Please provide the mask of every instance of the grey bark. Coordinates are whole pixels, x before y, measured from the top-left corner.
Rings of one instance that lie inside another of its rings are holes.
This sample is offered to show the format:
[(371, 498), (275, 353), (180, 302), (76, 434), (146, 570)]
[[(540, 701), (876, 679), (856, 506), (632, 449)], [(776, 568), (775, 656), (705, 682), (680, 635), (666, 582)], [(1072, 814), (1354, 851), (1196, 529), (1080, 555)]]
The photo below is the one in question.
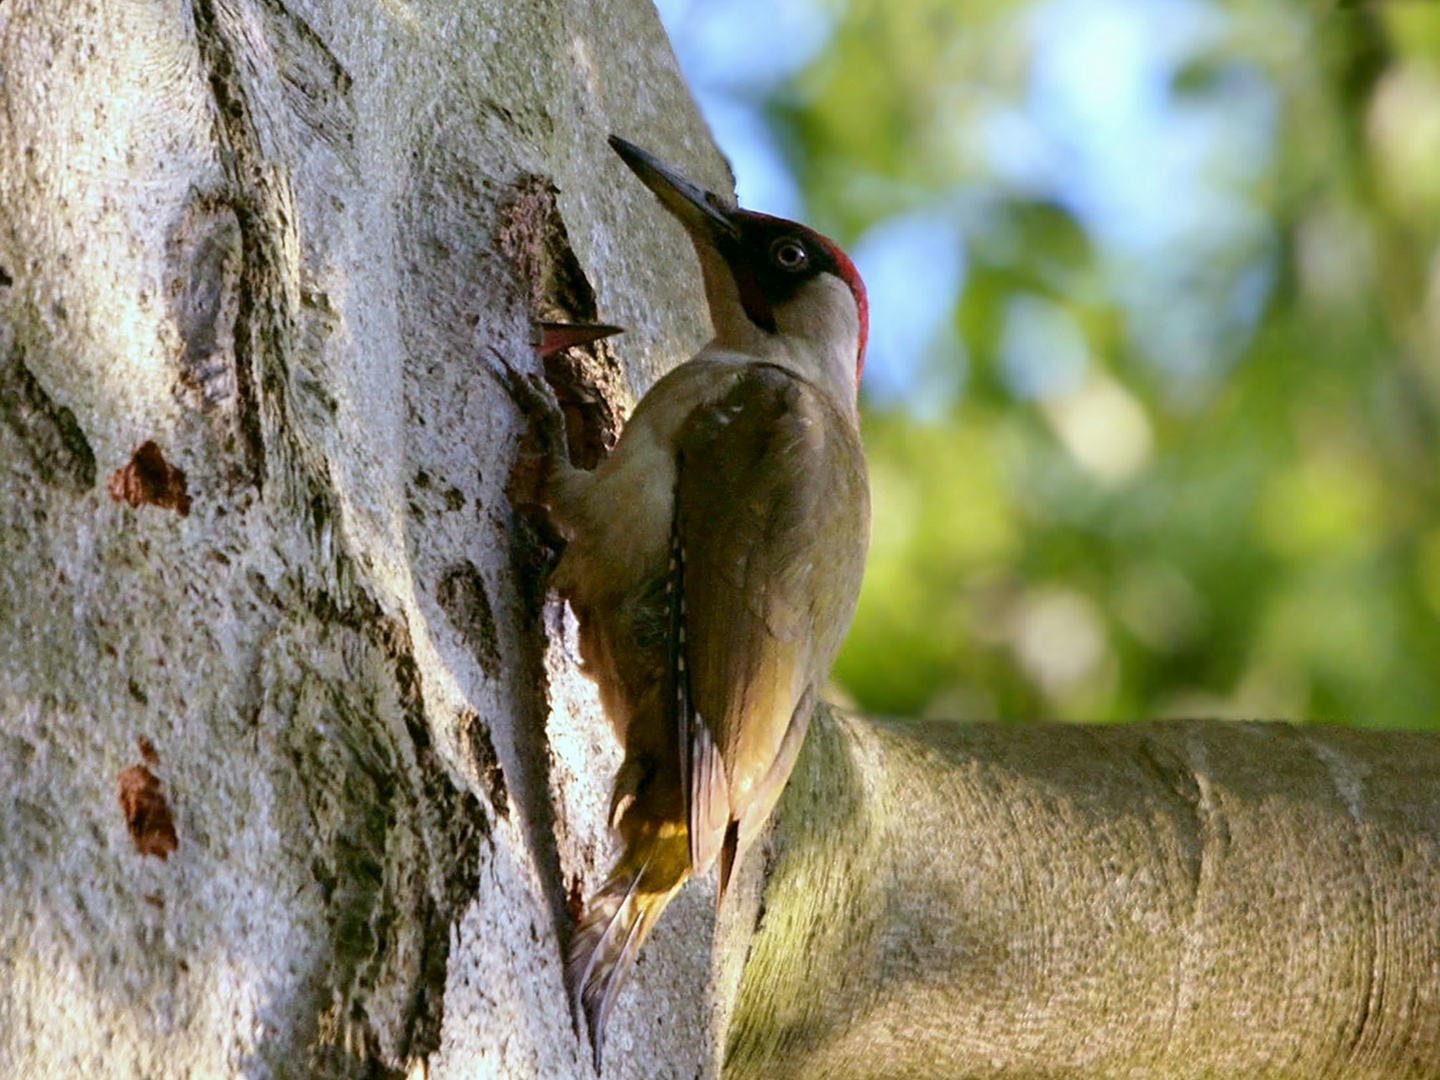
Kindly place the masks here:
[[(707, 334), (696, 274), (682, 239), (604, 146), (609, 130), (630, 136), (720, 191), (729, 185), (648, 4), (608, 2), (335, 4), (325, 0), (0, 0), (0, 785), (0, 1076), (589, 1076), (559, 974), (570, 909), (610, 862), (603, 816), (618, 752), (574, 659), (573, 626), (544, 596), (546, 545), (522, 513), (526, 419), (505, 391), (505, 368), (531, 369), (530, 320), (602, 317), (630, 328), (618, 345), (548, 365), (580, 461), (599, 454), (637, 394)], [(713, 882), (694, 882), (668, 910), (612, 1020), (606, 1076), (712, 1076), (728, 1040), (735, 1075), (1438, 1075), (1436, 1043), (1436, 741), (1209, 726), (1107, 731), (896, 728), (820, 717), (771, 841), (712, 930)]]
[(1440, 741), (1432, 736), (1227, 722), (1167, 723), (1105, 728), (894, 723), (817, 715), (804, 756), (779, 807), (756, 922), (728, 1046), (727, 1078), (1235, 1077), (1304, 1080), (1440, 1077)]
[[(605, 134), (618, 130), (655, 146), (718, 188), (728, 183), (649, 4), (275, 0), (3, 0), (0, 4), (0, 451), (0, 786), (0, 1076), (347, 1075), (584, 1076), (589, 1068), (560, 980), (567, 898), (590, 889), (608, 854), (602, 813), (617, 754), (544, 593), (545, 549), (504, 495), (525, 423), (496, 373), (533, 367), (531, 319), (604, 315), (630, 328), (623, 369), (612, 351), (553, 376), (569, 395), (577, 453), (593, 453), (637, 388), (706, 335), (695, 273), (607, 148)], [(692, 1075), (707, 1052), (708, 901), (686, 897), (649, 951), (639, 1007), (625, 1008), (612, 1035), (614, 1076)], [(694, 986), (672, 1002), (653, 987)]]

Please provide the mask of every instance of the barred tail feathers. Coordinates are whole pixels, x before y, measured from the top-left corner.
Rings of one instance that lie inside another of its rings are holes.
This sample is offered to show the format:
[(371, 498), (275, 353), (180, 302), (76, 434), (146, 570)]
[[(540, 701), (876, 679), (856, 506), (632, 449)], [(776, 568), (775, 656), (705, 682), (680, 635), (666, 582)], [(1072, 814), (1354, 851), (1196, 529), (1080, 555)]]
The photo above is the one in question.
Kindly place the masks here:
[[(588, 901), (567, 953), (566, 974), (576, 1011), (584, 1014), (590, 1034), (596, 1071), (601, 1069), (605, 1030), (612, 1008), (633, 969), (639, 950), (673, 896), (688, 878), (688, 843), (683, 832), (670, 841), (658, 840), (636, 867), (627, 853), (605, 884)], [(678, 862), (667, 848), (678, 846), (681, 857)]]

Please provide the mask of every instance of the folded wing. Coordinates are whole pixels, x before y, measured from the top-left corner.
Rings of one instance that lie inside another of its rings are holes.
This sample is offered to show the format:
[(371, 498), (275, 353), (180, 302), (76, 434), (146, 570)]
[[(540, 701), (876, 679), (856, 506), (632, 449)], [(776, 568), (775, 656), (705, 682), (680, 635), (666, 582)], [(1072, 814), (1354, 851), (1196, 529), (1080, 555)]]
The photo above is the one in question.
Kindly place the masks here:
[(672, 556), (672, 625), (677, 654), (677, 722), (686, 787), (692, 866), (701, 873), (720, 855), (723, 891), (733, 864), (767, 818), (793, 766), (813, 704), (852, 616), (868, 538), (868, 499), (864, 460), (853, 418), (841, 414), (817, 388), (793, 374), (769, 364), (751, 364), (720, 400), (693, 413), (679, 439), (674, 552)]

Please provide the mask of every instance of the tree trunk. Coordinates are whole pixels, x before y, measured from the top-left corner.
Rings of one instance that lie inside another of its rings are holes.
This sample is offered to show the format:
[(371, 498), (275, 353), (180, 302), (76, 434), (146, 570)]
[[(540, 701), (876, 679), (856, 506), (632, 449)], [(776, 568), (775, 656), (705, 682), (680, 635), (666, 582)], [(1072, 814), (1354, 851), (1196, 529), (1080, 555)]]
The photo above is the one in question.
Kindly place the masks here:
[[(647, 141), (722, 190), (728, 178), (685, 91), (655, 12), (645, 3), (292, 3), (287, 0), (3, 0), (0, 4), (0, 400), (0, 613), (0, 776), (8, 796), (0, 810), (0, 1075), (400, 1076), (428, 1060), (431, 1076), (574, 1077), (590, 1070), (562, 985), (560, 951), (569, 900), (592, 888), (608, 854), (602, 815), (618, 754), (543, 593), (549, 553), (506, 501), (506, 487), (526, 424), (496, 373), (533, 367), (532, 318), (592, 318), (599, 307), (631, 330), (623, 370), (610, 350), (551, 372), (568, 397), (576, 454), (593, 458), (633, 391), (706, 336), (696, 269), (604, 140), (611, 129)], [(612, 1034), (612, 1076), (693, 1075), (706, 1052), (709, 901), (694, 890), (649, 949), (642, 986), (693, 987), (624, 1009)]]
[[(604, 145), (609, 130), (632, 137), (720, 191), (728, 185), (649, 4), (265, 0), (0, 0), (0, 643), (0, 1076), (589, 1076), (560, 972), (571, 907), (600, 881), (611, 853), (603, 821), (618, 750), (574, 661), (573, 626), (543, 592), (551, 551), (521, 506), (532, 470), (506, 372), (533, 369), (532, 320), (603, 318), (630, 328), (622, 343), (547, 361), (577, 462), (596, 461), (638, 392), (706, 336), (697, 272), (682, 236)], [(722, 913), (712, 962), (713, 882), (693, 883), (668, 910), (611, 1022), (607, 1077), (713, 1076), (728, 1037), (735, 1075), (1371, 1075), (1440, 1075), (1436, 985), (1440, 749), (1435, 740), (1217, 726), (1126, 730), (898, 728), (820, 716), (769, 848)]]

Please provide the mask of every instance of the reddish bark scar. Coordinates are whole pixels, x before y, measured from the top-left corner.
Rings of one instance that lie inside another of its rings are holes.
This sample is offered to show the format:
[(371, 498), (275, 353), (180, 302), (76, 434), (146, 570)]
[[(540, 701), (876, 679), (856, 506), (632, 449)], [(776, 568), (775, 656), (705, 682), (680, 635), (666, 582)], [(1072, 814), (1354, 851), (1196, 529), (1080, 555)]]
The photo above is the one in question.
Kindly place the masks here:
[(117, 778), (117, 797), (134, 844), (139, 854), (157, 856), (164, 861), (178, 846), (178, 836), (159, 780), (145, 764), (131, 766), (122, 771)]
[(160, 767), (160, 758), (151, 740), (142, 735), (138, 737), (137, 742), (138, 749), (143, 761), (149, 766)]
[(192, 501), (187, 491), (185, 472), (167, 462), (154, 440), (148, 440), (133, 452), (130, 462), (110, 475), (107, 482), (107, 490), (113, 501), (127, 503), (134, 508), (146, 504), (174, 510), (182, 516), (188, 515)]

